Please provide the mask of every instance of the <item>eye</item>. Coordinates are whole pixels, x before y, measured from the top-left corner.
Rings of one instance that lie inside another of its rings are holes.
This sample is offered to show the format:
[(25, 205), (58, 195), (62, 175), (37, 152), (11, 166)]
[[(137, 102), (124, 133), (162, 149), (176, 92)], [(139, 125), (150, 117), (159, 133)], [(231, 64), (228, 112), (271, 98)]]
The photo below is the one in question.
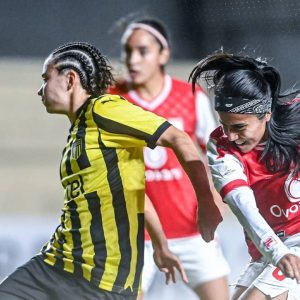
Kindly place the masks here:
[(127, 54), (125, 55), (130, 55), (132, 53), (132, 49), (130, 47), (126, 46), (124, 49), (124, 52)]
[(236, 131), (241, 131), (245, 129), (246, 127), (246, 125), (236, 125), (235, 128)]
[(44, 83), (47, 82), (48, 78), (46, 75), (42, 75), (42, 79)]
[(145, 47), (141, 47), (139, 50), (139, 52), (141, 56), (145, 56), (148, 52), (149, 54), (149, 49)]

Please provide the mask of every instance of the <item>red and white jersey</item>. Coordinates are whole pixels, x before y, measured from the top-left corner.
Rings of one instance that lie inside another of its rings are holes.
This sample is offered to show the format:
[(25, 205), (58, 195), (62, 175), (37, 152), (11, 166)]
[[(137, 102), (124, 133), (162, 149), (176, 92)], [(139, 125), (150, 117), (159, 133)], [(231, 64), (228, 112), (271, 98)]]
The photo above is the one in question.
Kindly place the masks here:
[[(300, 232), (300, 178), (294, 177), (290, 174), (276, 173), (272, 173), (267, 170), (264, 163), (259, 160), (261, 154), (264, 149), (264, 144), (259, 145), (251, 151), (247, 153), (243, 153), (229, 141), (223, 131), (222, 127), (218, 127), (211, 135), (208, 145), (208, 157), (214, 183), (217, 190), (221, 195), (224, 200), (229, 193), (234, 194), (233, 191), (243, 191), (247, 193), (247, 189), (241, 189), (241, 187), (249, 187), (253, 192), (257, 208), (260, 214), (276, 234), (279, 237), (283, 240), (287, 237), (296, 234)], [(255, 260), (261, 256), (251, 240), (246, 238), (250, 254)], [(270, 248), (275, 241), (272, 237), (263, 241), (265, 250)]]
[[(146, 192), (153, 204), (158, 214), (167, 238), (175, 238), (191, 236), (199, 233), (197, 225), (197, 202), (195, 193), (188, 177), (179, 163), (173, 151), (163, 147), (157, 147), (153, 150), (145, 148), (144, 154), (146, 169)], [(185, 82), (171, 78), (166, 74), (164, 87), (159, 96), (149, 102), (142, 99), (136, 91), (132, 90), (128, 91), (126, 83), (111, 90), (110, 93), (115, 93), (121, 95), (130, 101), (146, 110), (151, 111), (165, 118), (176, 127), (187, 132), (192, 139), (200, 141), (200, 145), (205, 147), (209, 135), (217, 126), (211, 109), (209, 100), (205, 93), (199, 88), (194, 96), (192, 92), (191, 85)]]

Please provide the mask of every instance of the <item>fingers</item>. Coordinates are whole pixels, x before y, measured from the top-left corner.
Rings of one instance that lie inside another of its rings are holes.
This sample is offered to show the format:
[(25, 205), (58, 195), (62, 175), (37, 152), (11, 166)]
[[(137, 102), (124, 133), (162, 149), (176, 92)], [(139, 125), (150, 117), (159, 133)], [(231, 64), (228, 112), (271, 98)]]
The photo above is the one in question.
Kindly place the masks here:
[(188, 283), (188, 279), (186, 273), (182, 264), (178, 261), (178, 263), (176, 267), (179, 272), (182, 279), (184, 283)]
[(293, 254), (287, 254), (279, 261), (278, 266), (285, 276), (290, 278), (292, 279), (296, 279), (297, 282), (300, 283), (300, 258), (297, 256)]
[(213, 240), (214, 240), (214, 238), (216, 227), (209, 229), (202, 229), (202, 231), (200, 227), (200, 229), (201, 235), (204, 241), (209, 242)]
[(161, 268), (160, 270), (165, 273), (166, 277), (166, 284), (170, 284), (168, 283), (172, 280), (173, 284), (177, 282), (176, 275), (176, 269), (177, 269), (184, 283), (188, 283), (188, 279), (185, 271), (184, 268), (180, 262), (176, 262), (174, 267), (170, 266), (170, 267)]
[(201, 231), (201, 234), (204, 241), (209, 242), (213, 240), (213, 237), (211, 232), (205, 232)]
[(295, 269), (294, 275), (296, 280), (299, 285), (300, 283), (300, 273), (298, 268), (296, 271)]
[(172, 279), (173, 284), (174, 283), (176, 283), (176, 276), (175, 269), (172, 267), (168, 268), (161, 268), (160, 271), (164, 272), (166, 277), (165, 283), (168, 285)]

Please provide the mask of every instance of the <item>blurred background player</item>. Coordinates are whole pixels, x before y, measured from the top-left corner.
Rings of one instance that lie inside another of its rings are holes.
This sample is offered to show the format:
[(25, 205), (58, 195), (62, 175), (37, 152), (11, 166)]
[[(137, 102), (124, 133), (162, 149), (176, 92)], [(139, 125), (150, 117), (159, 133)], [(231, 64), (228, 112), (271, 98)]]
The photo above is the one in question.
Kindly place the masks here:
[(214, 184), (245, 230), (247, 246), (252, 259), (239, 279), (232, 300), (248, 300), (295, 300), (300, 299), (300, 214), (299, 206), (300, 194), (300, 182), (299, 178), (300, 156), (299, 146), (300, 142), (300, 100), (299, 95), (290, 102), (281, 98), (294, 94), (291, 91), (281, 95), (281, 75), (276, 69), (260, 58), (256, 59), (248, 56), (222, 52), (209, 55), (199, 62), (190, 75), (194, 88), (197, 81), (205, 77), (214, 90), (215, 109), (218, 113), (222, 125), (211, 134), (208, 146), (208, 157)]
[[(173, 78), (164, 71), (170, 57), (170, 45), (167, 31), (161, 22), (151, 18), (131, 22), (124, 32), (121, 40), (122, 46), (122, 57), (125, 63), (129, 76), (127, 80), (119, 81), (111, 93), (120, 94), (133, 103), (145, 109), (153, 112), (165, 118), (176, 127), (187, 132), (199, 147), (199, 151), (205, 152), (205, 146), (210, 132), (217, 126), (211, 108), (208, 97), (199, 87), (193, 96), (190, 84)], [(190, 286), (202, 300), (229, 299), (227, 277), (229, 269), (217, 240), (206, 243), (201, 237), (197, 224), (197, 200), (190, 182), (172, 151), (158, 146), (154, 151), (146, 147), (144, 152), (146, 171), (146, 192), (153, 204), (159, 216), (171, 251), (179, 257), (187, 273)], [(155, 276), (157, 269), (152, 258), (152, 248), (148, 235), (146, 235), (145, 262), (142, 280), (142, 289), (144, 293), (148, 291)], [(199, 213), (205, 214), (200, 207)]]

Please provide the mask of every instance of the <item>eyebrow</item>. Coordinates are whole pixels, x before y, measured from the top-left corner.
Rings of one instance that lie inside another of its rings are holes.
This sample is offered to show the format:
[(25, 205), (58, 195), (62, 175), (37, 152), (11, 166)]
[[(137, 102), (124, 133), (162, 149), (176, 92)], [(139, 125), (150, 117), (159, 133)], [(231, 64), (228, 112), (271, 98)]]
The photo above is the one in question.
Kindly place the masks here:
[(248, 125), (245, 123), (238, 123), (230, 125), (224, 124), (220, 119), (219, 121), (220, 123), (225, 126), (229, 126), (240, 127)]

